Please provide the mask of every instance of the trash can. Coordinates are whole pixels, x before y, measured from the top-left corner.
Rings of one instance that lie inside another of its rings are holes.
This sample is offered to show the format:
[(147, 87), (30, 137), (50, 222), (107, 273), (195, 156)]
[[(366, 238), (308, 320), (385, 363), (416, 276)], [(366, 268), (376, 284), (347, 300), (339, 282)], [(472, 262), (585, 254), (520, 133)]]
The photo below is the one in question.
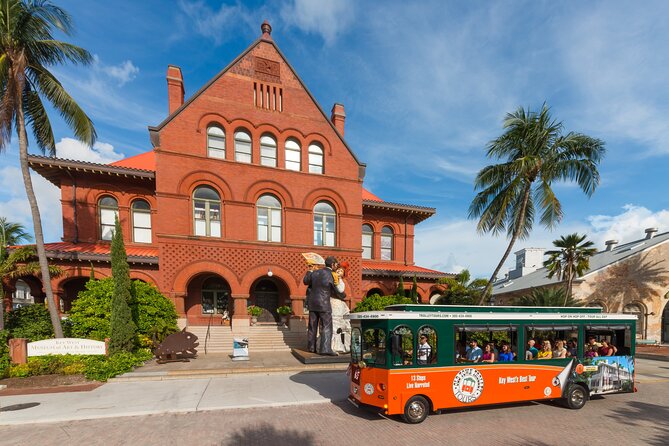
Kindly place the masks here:
[(233, 338), (233, 354), (232, 361), (245, 361), (249, 360), (248, 345), (248, 338)]

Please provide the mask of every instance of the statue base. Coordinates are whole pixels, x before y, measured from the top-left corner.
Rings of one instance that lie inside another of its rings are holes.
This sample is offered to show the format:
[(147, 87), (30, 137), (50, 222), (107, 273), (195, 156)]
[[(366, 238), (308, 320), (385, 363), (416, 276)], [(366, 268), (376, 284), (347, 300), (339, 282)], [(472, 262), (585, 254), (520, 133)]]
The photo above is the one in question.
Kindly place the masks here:
[(345, 364), (350, 362), (351, 358), (350, 354), (343, 353), (338, 356), (333, 356), (321, 355), (317, 353), (313, 353), (305, 350), (292, 348), (291, 351), (294, 356), (301, 362), (308, 365), (311, 364)]

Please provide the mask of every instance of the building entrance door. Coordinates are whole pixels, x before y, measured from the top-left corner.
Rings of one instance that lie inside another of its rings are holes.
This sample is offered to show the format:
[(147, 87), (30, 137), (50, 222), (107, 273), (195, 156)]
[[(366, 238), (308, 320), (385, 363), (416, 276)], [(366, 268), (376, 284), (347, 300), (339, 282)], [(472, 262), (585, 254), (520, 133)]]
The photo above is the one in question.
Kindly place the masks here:
[(278, 288), (274, 282), (268, 279), (264, 279), (259, 281), (255, 287), (253, 293), (255, 300), (255, 305), (263, 309), (263, 313), (258, 318), (259, 322), (278, 322), (278, 315), (276, 310), (279, 305), (279, 292)]

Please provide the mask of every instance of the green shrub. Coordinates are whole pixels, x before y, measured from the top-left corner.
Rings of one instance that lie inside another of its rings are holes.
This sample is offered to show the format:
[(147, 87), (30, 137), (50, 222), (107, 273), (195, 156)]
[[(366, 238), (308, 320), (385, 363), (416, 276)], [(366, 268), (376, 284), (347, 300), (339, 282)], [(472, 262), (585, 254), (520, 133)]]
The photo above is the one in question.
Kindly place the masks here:
[(356, 306), (353, 310), (353, 312), (373, 311), (382, 311), (386, 306), (396, 304), (411, 304), (413, 303), (411, 299), (403, 296), (394, 295), (388, 296), (381, 296), (375, 293), (374, 295), (366, 297), (359, 303)]
[[(152, 285), (139, 281), (132, 281), (130, 306), (135, 323), (138, 327), (137, 334), (137, 343), (142, 346), (148, 346), (147, 339), (151, 339), (155, 334), (159, 341), (169, 334), (177, 331), (176, 321), (177, 317), (176, 309), (170, 300), (165, 297)], [(79, 293), (79, 297), (74, 301), (69, 316), (71, 327), (72, 336), (91, 339), (100, 340), (110, 337), (111, 298), (113, 290), (113, 282), (111, 278), (86, 282), (86, 290)]]
[(88, 357), (85, 362), (85, 373), (86, 378), (101, 381), (106, 381), (110, 378), (130, 371), (133, 367), (141, 365), (147, 360), (151, 358), (152, 354), (147, 350), (140, 350), (134, 353), (126, 352), (120, 352), (110, 357), (94, 356)]
[(54, 334), (49, 312), (45, 305), (41, 304), (34, 304), (25, 306), (11, 311), (7, 313), (7, 322), (6, 327), (13, 338), (26, 338), (33, 342), (39, 340), (53, 338)]
[(20, 378), (31, 376), (31, 371), (28, 364), (16, 364), (9, 367), (8, 376), (11, 378), (19, 377)]
[(0, 330), (0, 378), (4, 378), (8, 375), (10, 366), (10, 360), (8, 342), (9, 338), (10, 338), (8, 330)]

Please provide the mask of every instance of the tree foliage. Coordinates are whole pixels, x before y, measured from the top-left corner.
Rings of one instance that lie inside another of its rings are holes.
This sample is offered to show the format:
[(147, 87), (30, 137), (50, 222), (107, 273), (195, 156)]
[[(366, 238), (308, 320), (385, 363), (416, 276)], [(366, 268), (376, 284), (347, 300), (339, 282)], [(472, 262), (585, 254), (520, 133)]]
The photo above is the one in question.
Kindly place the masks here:
[(397, 304), (411, 304), (413, 303), (411, 299), (406, 297), (397, 295), (385, 296), (381, 296), (377, 294), (373, 294), (373, 295), (366, 297), (360, 302), (356, 306), (351, 312), (377, 311), (381, 311), (387, 306)]
[(525, 306), (553, 307), (568, 306), (582, 306), (581, 302), (577, 301), (570, 296), (568, 296), (563, 288), (534, 288), (527, 294), (517, 298), (514, 301), (514, 305)]
[(396, 295), (405, 296), (406, 294), (405, 288), (404, 287), (404, 283), (403, 276), (400, 276), (396, 292)]
[(34, 304), (15, 309), (9, 312), (8, 311), (6, 328), (10, 333), (12, 338), (25, 338), (32, 342), (44, 339), (54, 338), (54, 333), (48, 310), (43, 304)]
[(539, 113), (519, 108), (515, 112), (507, 114), (503, 124), (504, 134), (487, 144), (487, 157), (501, 161), (483, 168), (475, 178), (475, 188), (478, 192), (469, 207), (469, 218), (478, 219), (477, 227), (478, 233), (491, 233), (495, 235), (505, 232), (510, 239), (509, 244), (480, 298), (479, 303), (483, 304), (489, 295), (496, 277), (510, 253), (517, 239), (526, 239), (529, 235), (537, 218), (544, 227), (551, 229), (562, 220), (563, 213), (561, 205), (552, 188), (554, 182), (574, 181), (588, 197), (593, 194), (600, 181), (600, 176), (597, 167), (605, 152), (604, 143), (600, 140), (575, 132), (564, 133), (563, 124), (552, 118), (548, 107), (545, 103)]
[(472, 280), (469, 270), (465, 269), (453, 278), (450, 277), (439, 279), (438, 283), (447, 286), (435, 303), (442, 305), (473, 305), (477, 304), (487, 283), (487, 280), (479, 278)]
[(413, 303), (418, 303), (418, 290), (417, 279), (416, 275), (414, 275), (410, 295), (410, 297)]
[(132, 313), (129, 304), (131, 297), (131, 283), (129, 273), (129, 268), (123, 239), (122, 230), (119, 220), (116, 217), (115, 224), (115, 229), (111, 244), (111, 263), (113, 284), (114, 284), (111, 304), (110, 333), (109, 349), (112, 354), (124, 351), (131, 352), (134, 347), (135, 336), (137, 327), (132, 317)]
[[(577, 233), (573, 233), (553, 241), (553, 245), (559, 249), (545, 252), (550, 257), (543, 263), (548, 271), (548, 279), (556, 276), (558, 280), (565, 281), (565, 296), (572, 296), (572, 286), (574, 278), (583, 276), (589, 269), (589, 260), (597, 251), (592, 241), (586, 241), (586, 235), (580, 235)], [(564, 304), (566, 307), (566, 299)]]

